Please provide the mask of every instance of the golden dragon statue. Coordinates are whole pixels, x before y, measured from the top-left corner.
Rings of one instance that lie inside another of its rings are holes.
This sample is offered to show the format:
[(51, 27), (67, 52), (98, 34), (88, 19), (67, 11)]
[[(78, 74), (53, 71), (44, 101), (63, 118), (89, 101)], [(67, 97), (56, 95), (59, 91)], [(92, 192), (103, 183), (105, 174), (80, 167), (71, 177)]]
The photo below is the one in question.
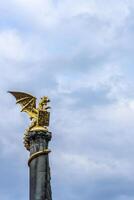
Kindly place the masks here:
[(36, 97), (33, 96), (29, 94), (23, 92), (9, 91), (7, 91), (11, 94), (16, 98), (16, 104), (20, 104), (22, 108), (21, 111), (22, 112), (26, 112), (29, 116), (31, 121), (32, 121), (30, 125), (26, 130), (24, 138), (24, 143), (26, 148), (28, 149), (29, 147), (28, 143), (27, 145), (27, 140), (28, 132), (33, 131), (48, 131), (49, 122), (50, 116), (50, 112), (47, 110), (51, 108), (48, 105), (48, 104), (50, 101), (47, 96), (42, 97), (38, 105), (38, 107), (36, 107)]

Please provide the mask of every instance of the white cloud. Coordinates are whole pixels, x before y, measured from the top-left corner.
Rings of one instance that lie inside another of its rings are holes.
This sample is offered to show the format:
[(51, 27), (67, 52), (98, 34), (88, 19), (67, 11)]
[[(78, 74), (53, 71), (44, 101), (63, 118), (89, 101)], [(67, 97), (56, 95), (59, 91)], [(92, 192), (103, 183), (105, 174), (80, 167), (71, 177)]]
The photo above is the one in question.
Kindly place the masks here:
[(15, 5), (25, 20), (31, 21), (34, 24), (38, 27), (38, 26), (45, 27), (53, 26), (53, 25), (57, 19), (56, 18), (56, 14), (54, 6), (52, 0), (44, 0), (46, 1), (41, 0), (35, 1), (37, 0), (27, 0), (29, 1), (23, 0), (14, 0), (12, 1), (14, 5), (14, 7)]
[(91, 70), (89, 66), (89, 70), (87, 73), (79, 74), (74, 80), (74, 77), (61, 75), (57, 75), (58, 91), (60, 93), (71, 94), (71, 93), (79, 90), (83, 90), (85, 88), (89, 90), (89, 93), (91, 89), (92, 90), (97, 92), (99, 90), (107, 90), (107, 98), (115, 99), (120, 101), (126, 98), (128, 86), (128, 83), (124, 81), (124, 75), (123, 75), (121, 67), (111, 63), (106, 63), (105, 66), (92, 67)]
[(15, 31), (7, 30), (8, 31), (4, 31), (0, 32), (0, 58), (3, 59), (9, 59), (13, 60), (22, 61), (24, 59), (25, 55), (25, 49), (26, 49), (24, 45), (22, 40), (21, 39)]
[(0, 33), (0, 59), (3, 60), (3, 59), (8, 61), (9, 59), (12, 65), (13, 60), (15, 62), (24, 62), (29, 61), (33, 62), (39, 61), (42, 57), (42, 55), (45, 59), (46, 51), (44, 48), (42, 53), (42, 51), (39, 38), (33, 35), (29, 37), (25, 38), (21, 33), (14, 29), (5, 29), (7, 30), (2, 30)]
[(47, 0), (45, 1), (41, 0), (35, 1), (37, 0), (30, 1), (32, 0), (11, 0), (10, 4), (12, 8), (18, 15), (22, 16), (24, 20), (32, 21), (30, 22), (37, 27), (41, 27), (52, 28), (57, 26), (54, 26), (62, 23), (66, 20), (70, 19), (73, 17), (75, 17), (83, 15), (88, 15), (91, 17), (96, 17), (101, 20), (112, 23), (113, 26), (122, 24), (122, 23), (130, 13), (131, 8), (134, 2), (130, 1), (126, 1), (126, 0), (115, 2), (117, 1), (111, 1), (111, 0), (108, 2), (104, 0), (103, 2), (99, 0), (95, 0), (89, 1), (85, 0), (69, 1), (71, 0), (57, 1)]

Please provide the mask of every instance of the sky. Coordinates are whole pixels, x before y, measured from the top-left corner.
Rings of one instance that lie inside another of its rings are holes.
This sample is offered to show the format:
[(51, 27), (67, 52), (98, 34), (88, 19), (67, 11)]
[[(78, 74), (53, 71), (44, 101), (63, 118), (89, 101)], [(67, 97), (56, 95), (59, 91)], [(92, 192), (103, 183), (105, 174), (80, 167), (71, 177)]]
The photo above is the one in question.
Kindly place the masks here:
[(24, 200), (29, 199), (29, 170), (27, 164), (29, 153), (23, 146), (23, 135), (25, 130), (29, 124), (28, 116), (24, 113), (20, 113), (20, 107), (15, 105), (15, 100), (11, 95), (6, 92), (9, 90), (27, 92), (38, 98), (47, 95), (51, 100), (51, 120), (49, 129), (52, 133), (50, 161), (51, 168), (53, 200), (134, 200), (134, 82), (134, 0), (128, 0), (39, 0), (6, 0), (0, 2), (0, 109), (1, 113), (0, 124), (0, 200)]

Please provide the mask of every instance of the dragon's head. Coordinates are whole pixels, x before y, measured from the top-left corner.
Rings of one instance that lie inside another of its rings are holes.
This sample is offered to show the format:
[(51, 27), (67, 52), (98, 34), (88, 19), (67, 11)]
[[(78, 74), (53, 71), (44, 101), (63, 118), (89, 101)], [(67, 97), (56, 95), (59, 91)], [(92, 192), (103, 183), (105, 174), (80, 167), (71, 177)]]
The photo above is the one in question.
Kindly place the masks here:
[(42, 97), (39, 103), (39, 106), (41, 109), (45, 106), (47, 106), (47, 103), (51, 102), (50, 101), (48, 97), (47, 96), (43, 96), (45, 97)]
[(46, 104), (49, 102), (50, 102), (50, 101), (47, 96), (43, 96), (45, 97), (42, 97), (40, 102), (45, 105)]

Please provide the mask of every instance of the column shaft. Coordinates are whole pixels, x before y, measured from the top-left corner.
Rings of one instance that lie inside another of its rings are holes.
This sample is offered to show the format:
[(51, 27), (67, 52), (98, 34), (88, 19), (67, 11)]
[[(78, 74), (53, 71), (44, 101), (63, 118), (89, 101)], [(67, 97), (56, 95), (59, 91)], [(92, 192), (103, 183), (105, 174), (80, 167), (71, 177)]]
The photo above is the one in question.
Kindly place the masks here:
[(29, 133), (30, 149), (30, 158), (29, 162), (30, 178), (30, 200), (52, 200), (51, 190), (50, 179), (51, 179), (50, 174), (49, 160), (48, 147), (48, 143), (51, 138), (51, 134), (48, 132), (31, 132)]

